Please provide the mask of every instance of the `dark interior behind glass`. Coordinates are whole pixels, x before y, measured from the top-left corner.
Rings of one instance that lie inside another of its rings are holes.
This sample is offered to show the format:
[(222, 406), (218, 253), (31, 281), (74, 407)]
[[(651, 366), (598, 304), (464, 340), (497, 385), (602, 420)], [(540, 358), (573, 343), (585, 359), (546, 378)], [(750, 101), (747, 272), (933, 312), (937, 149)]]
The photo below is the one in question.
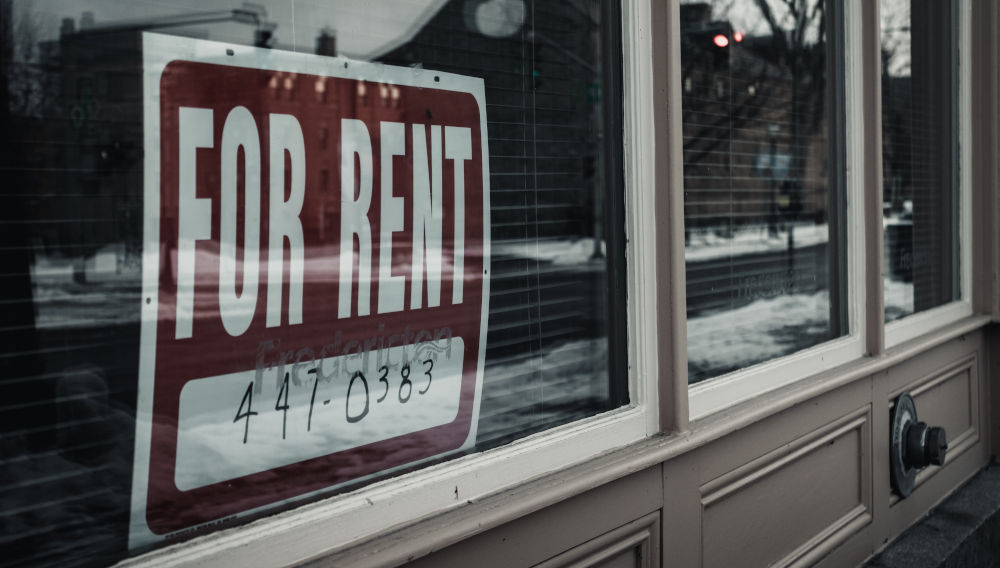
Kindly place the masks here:
[[(335, 22), (325, 22), (322, 4), (294, 1), (300, 15), (288, 15), (284, 4), (255, 5), (224, 1), (198, 3), (187, 9), (172, 2), (0, 1), (0, 131), (2, 135), (0, 202), (0, 277), (4, 315), (0, 327), (0, 541), (8, 565), (102, 565), (127, 555), (141, 303), (143, 146), (140, 32), (148, 31), (331, 56), (341, 54)], [(491, 176), (492, 272), (486, 365), (477, 449), (491, 448), (539, 431), (627, 404), (622, 166), (620, 5), (616, 2), (524, 2), (525, 18), (516, 27), (480, 29), (474, 17), (483, 0), (442, 1), (424, 26), (373, 59), (393, 66), (414, 66), (485, 78)]]
[(885, 294), (885, 321), (891, 321), (959, 299), (961, 294), (959, 271), (959, 212), (958, 109), (957, 98), (959, 79), (957, 40), (957, 2), (904, 0), (886, 4), (882, 9), (881, 49), (882, 58), (883, 207), (886, 271), (884, 278)]
[(681, 44), (689, 382), (695, 383), (807, 348), (847, 334), (846, 269), (846, 202), (843, 179), (842, 4), (820, 0), (797, 2), (739, 0), (691, 1), (681, 4)]

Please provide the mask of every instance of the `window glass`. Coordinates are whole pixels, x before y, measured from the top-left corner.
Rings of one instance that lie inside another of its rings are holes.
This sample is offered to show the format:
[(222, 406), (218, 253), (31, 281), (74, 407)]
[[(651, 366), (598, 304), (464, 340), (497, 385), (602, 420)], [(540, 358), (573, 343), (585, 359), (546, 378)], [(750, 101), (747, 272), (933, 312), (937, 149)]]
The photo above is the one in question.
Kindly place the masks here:
[(681, 2), (682, 84), (689, 381), (693, 383), (810, 347), (847, 334), (845, 279), (845, 202), (842, 181), (842, 104), (836, 72), (839, 4), (813, 0), (801, 2), (721, 0), (709, 2)]
[(960, 298), (958, 215), (958, 71), (956, 1), (886, 0), (881, 7), (883, 168), (883, 216), (885, 247), (885, 320), (890, 321), (953, 301)]
[(531, 0), (308, 1), (249, 3), (230, 1), (13, 0), (0, 3), (0, 130), (3, 142), (0, 223), (4, 317), (0, 333), (0, 446), (1, 538), (13, 565), (105, 565), (117, 558), (466, 453), (492, 448), (524, 436), (628, 404), (625, 328), (620, 7), (616, 1), (538, 2)]

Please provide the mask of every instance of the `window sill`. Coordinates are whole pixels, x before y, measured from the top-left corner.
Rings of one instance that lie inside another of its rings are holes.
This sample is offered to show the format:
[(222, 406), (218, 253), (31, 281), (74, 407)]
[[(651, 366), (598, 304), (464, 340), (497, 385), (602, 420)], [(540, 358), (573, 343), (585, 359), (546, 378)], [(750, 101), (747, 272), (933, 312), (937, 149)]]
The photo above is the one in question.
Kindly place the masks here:
[(944, 326), (972, 316), (972, 307), (968, 301), (958, 301), (916, 313), (886, 324), (885, 329), (885, 341), (887, 349), (891, 349), (906, 342), (930, 333)]
[[(769, 392), (692, 423), (692, 430), (669, 435), (656, 435), (500, 490), (462, 501), (449, 509), (337, 546), (329, 541), (330, 534), (339, 524), (325, 510), (331, 503), (317, 503), (245, 526), (218, 533), (122, 562), (119, 566), (163, 566), (189, 562), (210, 565), (230, 564), (236, 559), (248, 566), (301, 562), (322, 557), (325, 562), (356, 566), (394, 564), (417, 558), (595, 488), (689, 452), (794, 406), (872, 375), (963, 335), (976, 331), (990, 323), (989, 316), (975, 314), (893, 347), (882, 357), (865, 357)], [(368, 493), (361, 492), (340, 500), (365, 503)]]
[[(846, 337), (781, 358), (715, 378), (690, 388), (690, 414), (692, 422), (703, 420), (737, 407), (745, 402), (799, 383), (809, 377), (839, 375), (845, 370), (897, 359), (892, 354), (899, 350), (910, 354), (914, 353), (908, 346), (912, 341), (926, 349), (955, 337), (948, 332), (953, 328), (963, 329), (971, 322), (977, 322), (972, 327), (979, 327), (989, 321), (989, 317), (973, 315), (970, 302), (955, 302), (912, 315), (885, 325), (887, 352), (883, 357), (862, 357), (862, 342), (855, 336)], [(870, 372), (877, 372), (883, 366)]]
[(726, 410), (692, 422), (692, 439), (705, 439), (699, 445), (726, 435), (779, 412), (859, 380), (864, 379), (954, 339), (978, 330), (992, 322), (989, 315), (971, 315), (938, 327), (921, 335), (895, 345), (882, 356), (867, 356), (818, 374), (804, 378), (783, 388), (744, 401)]
[(703, 419), (765, 394), (799, 382), (804, 377), (812, 376), (861, 358), (863, 354), (863, 343), (857, 335), (837, 339), (782, 357), (704, 381), (690, 387), (689, 392), (690, 420), (694, 421)]
[[(119, 567), (152, 567), (194, 564), (210, 566), (272, 566), (293, 565), (354, 547), (361, 543), (401, 533), (405, 528), (404, 545), (414, 536), (410, 528), (423, 526), (427, 521), (480, 502), (490, 502), (490, 496), (508, 495), (532, 479), (542, 479), (593, 461), (597, 457), (636, 443), (649, 435), (653, 416), (646, 407), (625, 407), (534, 435), (502, 447), (435, 465), (398, 477), (386, 479), (353, 492), (335, 496), (246, 524), (210, 534), (121, 561)], [(523, 515), (531, 503), (511, 503), (513, 512), (502, 514), (492, 511), (479, 513), (505, 519)], [(479, 520), (454, 527), (456, 540), (486, 527)], [(433, 547), (441, 547), (441, 529), (435, 529)]]

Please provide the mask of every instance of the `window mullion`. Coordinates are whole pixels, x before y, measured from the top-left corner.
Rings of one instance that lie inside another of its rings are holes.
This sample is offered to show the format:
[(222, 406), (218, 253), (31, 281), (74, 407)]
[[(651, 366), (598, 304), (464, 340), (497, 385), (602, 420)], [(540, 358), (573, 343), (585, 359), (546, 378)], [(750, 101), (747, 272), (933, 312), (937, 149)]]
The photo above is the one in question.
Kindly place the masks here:
[(675, 79), (682, 76), (680, 32), (680, 8), (677, 0), (664, 3), (653, 3), (654, 21), (660, 23), (656, 28), (664, 33), (654, 34), (654, 94), (657, 156), (655, 178), (656, 213), (659, 219), (656, 242), (663, 247), (657, 254), (657, 278), (661, 306), (658, 313), (658, 323), (660, 331), (660, 428), (667, 433), (687, 430), (689, 421), (685, 259), (684, 248), (683, 132), (681, 106), (681, 82)]
[(863, 205), (865, 256), (865, 316), (864, 320), (866, 353), (877, 357), (885, 352), (883, 267), (884, 259), (883, 248), (882, 203), (883, 199), (882, 174), (881, 57), (880, 26), (880, 6), (877, 0), (860, 2), (861, 20), (860, 87), (861, 91), (863, 146), (863, 179), (864, 196)]
[(997, 254), (1000, 250), (1000, 226), (997, 222), (996, 197), (989, 191), (999, 180), (997, 167), (998, 85), (997, 81), (998, 45), (995, 30), (1000, 22), (1000, 10), (992, 0), (973, 2), (969, 45), (984, 46), (971, 53), (971, 116), (981, 117), (970, 124), (972, 132), (972, 231), (973, 264), (972, 295), (974, 312), (992, 314), (994, 321), (1000, 321), (1000, 294), (992, 275), (998, 265)]

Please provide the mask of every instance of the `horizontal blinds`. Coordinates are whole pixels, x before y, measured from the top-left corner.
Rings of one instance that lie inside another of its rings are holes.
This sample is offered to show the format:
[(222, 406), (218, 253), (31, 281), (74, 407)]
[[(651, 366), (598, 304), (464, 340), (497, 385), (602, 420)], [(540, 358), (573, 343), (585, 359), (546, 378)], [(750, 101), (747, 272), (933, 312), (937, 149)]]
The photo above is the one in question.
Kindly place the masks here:
[(953, 2), (904, 2), (888, 7), (883, 18), (882, 47), (886, 57), (882, 78), (883, 180), (886, 274), (885, 283), (885, 316), (888, 321), (949, 302), (959, 297), (957, 215), (958, 181), (955, 94), (958, 86), (953, 12), (956, 8)]
[[(119, 62), (90, 65), (84, 52), (60, 52), (58, 37), (40, 37), (41, 14), (12, 14), (12, 3), (2, 3), (4, 82), (0, 88), (7, 97), (2, 110), (2, 174), (7, 181), (0, 190), (0, 272), (4, 318), (0, 332), (0, 398), (0, 495), (0, 544), (10, 565), (80, 566), (109, 563), (124, 553), (129, 511), (138, 359), (140, 277), (138, 266), (141, 223), (141, 126), (137, 88), (111, 92), (107, 85), (119, 84), (123, 72), (136, 84), (138, 52), (126, 67)], [(112, 97), (130, 97), (115, 116), (101, 112)]]
[(684, 3), (681, 8), (682, 99), (689, 364), (689, 381), (696, 382), (820, 343), (837, 335), (837, 323), (830, 321), (840, 299), (830, 299), (831, 279), (831, 210), (831, 138), (828, 111), (831, 76), (827, 73), (826, 8), (822, 2), (808, 2), (798, 23), (762, 9), (774, 3)]
[[(33, 29), (19, 20), (79, 18), (79, 8), (70, 1), (44, 14), (27, 5), (19, 15), (4, 1), (0, 16), (4, 32), (0, 169), (5, 181), (0, 190), (0, 283), (3, 288), (0, 365), (0, 495), (0, 544), (9, 565), (104, 566), (127, 554), (138, 359), (142, 217), (142, 101), (138, 36), (131, 32), (93, 37), (69, 46), (52, 28)], [(379, 59), (389, 65), (412, 65), (485, 78), (490, 157), (492, 263), (486, 368), (478, 446), (487, 448), (614, 407), (609, 333), (625, 333), (609, 324), (610, 300), (619, 311), (625, 299), (607, 292), (621, 289), (622, 270), (609, 276), (609, 257), (621, 257), (623, 224), (607, 225), (604, 203), (621, 199), (621, 173), (607, 166), (622, 133), (606, 131), (607, 112), (621, 112), (621, 103), (603, 83), (621, 58), (605, 57), (604, 17), (617, 9), (600, 2), (561, 3), (527, 2), (526, 24), (514, 37), (488, 38), (469, 29), (464, 0), (447, 3), (411, 40)], [(149, 13), (176, 10), (170, 3), (152, 2)], [(196, 34), (213, 40), (213, 26), (200, 26)], [(278, 45), (289, 38), (277, 30)]]
[(491, 285), (486, 369), (478, 446), (487, 447), (609, 408), (607, 295), (608, 281), (606, 250), (600, 240), (610, 231), (621, 231), (623, 227), (603, 228), (595, 235), (595, 223), (604, 224), (599, 201), (616, 198), (598, 176), (608, 150), (601, 127), (604, 104), (601, 99), (602, 63), (598, 47), (601, 11), (598, 3), (582, 3), (577, 7), (561, 3), (529, 2), (529, 24), (518, 37), (490, 43), (488, 52), (454, 31), (461, 28), (464, 15), (459, 5), (442, 11), (408, 46), (385, 57), (386, 63), (420, 61), (429, 68), (485, 78), (491, 175)]

